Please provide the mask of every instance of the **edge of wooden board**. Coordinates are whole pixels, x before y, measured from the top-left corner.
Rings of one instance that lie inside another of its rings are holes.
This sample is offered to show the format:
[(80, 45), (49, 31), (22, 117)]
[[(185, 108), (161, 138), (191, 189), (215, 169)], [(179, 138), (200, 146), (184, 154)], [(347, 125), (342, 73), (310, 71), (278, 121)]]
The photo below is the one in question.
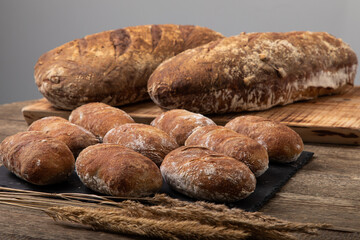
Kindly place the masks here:
[[(345, 144), (348, 145), (360, 145), (360, 128), (336, 126), (325, 126), (313, 124), (310, 126), (302, 122), (290, 121), (293, 119), (283, 119), (279, 121), (288, 126), (298, 133), (302, 138), (304, 142), (319, 143)], [(61, 110), (54, 108), (47, 100), (43, 98), (32, 104), (24, 107), (22, 111), (24, 118), (29, 126), (34, 121), (40, 118), (50, 116), (59, 116), (67, 119), (72, 111)], [(121, 109), (128, 113), (133, 118), (135, 122), (148, 124), (153, 120), (155, 116), (163, 112), (163, 110), (150, 101), (143, 102), (122, 106)], [(213, 121), (219, 125), (224, 125), (232, 118), (242, 115), (250, 114), (268, 117), (281, 108), (274, 108), (260, 112), (252, 112), (225, 114), (220, 116), (212, 115), (208, 115)], [(346, 97), (347, 94), (335, 96), (330, 100), (335, 103), (338, 101)], [(295, 108), (301, 105), (296, 105), (297, 103), (291, 105), (287, 105), (287, 108)], [(360, 93), (360, 87), (355, 87), (352, 92)], [(322, 102), (327, 101), (325, 97), (315, 101)], [(307, 104), (312, 103), (309, 101), (304, 103)], [(279, 111), (284, 111), (284, 107)], [(356, 101), (360, 100), (357, 96)]]

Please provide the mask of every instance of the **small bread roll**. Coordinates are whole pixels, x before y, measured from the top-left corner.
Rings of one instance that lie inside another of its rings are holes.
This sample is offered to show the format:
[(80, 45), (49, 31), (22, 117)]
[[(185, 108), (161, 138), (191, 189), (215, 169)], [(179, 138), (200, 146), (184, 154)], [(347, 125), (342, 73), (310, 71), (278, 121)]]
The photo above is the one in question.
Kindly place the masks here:
[(103, 143), (113, 143), (122, 145), (142, 154), (147, 157), (151, 160), (158, 166), (160, 166), (162, 162), (164, 157), (171, 151), (178, 147), (178, 145), (173, 138), (163, 131), (155, 127), (148, 125), (136, 123), (128, 123), (112, 129), (104, 136)]
[(188, 138), (185, 143), (185, 146), (193, 145), (197, 145), (208, 148), (219, 153), (221, 153), (240, 161), (246, 164), (255, 175), (257, 178), (261, 175), (268, 169), (268, 165), (269, 161), (267, 152), (264, 147), (254, 140), (244, 135), (238, 133), (222, 126), (204, 126), (196, 129)]
[(81, 106), (77, 108), (72, 111), (69, 117), (69, 121), (73, 123), (83, 127), (91, 132), (96, 136), (103, 138), (108, 131), (113, 128), (121, 125), (127, 123), (132, 123), (135, 121), (127, 113), (119, 109), (100, 102), (90, 103)]
[(235, 202), (244, 198), (251, 194), (255, 189), (256, 185), (256, 178), (249, 168), (243, 163), (233, 158), (215, 152), (206, 148), (198, 146), (183, 146), (169, 153), (165, 158), (160, 168), (162, 174), (166, 182), (174, 189), (179, 192), (196, 199), (213, 201), (218, 202)]
[(181, 146), (184, 145), (185, 141), (195, 128), (205, 126), (212, 125), (216, 125), (212, 120), (200, 114), (198, 114), (181, 109), (175, 109), (163, 113), (156, 117), (151, 123), (151, 125), (156, 127), (168, 133), (171, 137), (175, 138), (177, 143)]
[(65, 143), (49, 136), (42, 132), (38, 131), (29, 131), (27, 132), (21, 132), (4, 139), (0, 145), (0, 160), (6, 168), (20, 178), (35, 185), (47, 185), (61, 182), (65, 180), (70, 176), (74, 169), (75, 160), (72, 153)]
[(125, 197), (138, 197), (153, 194), (160, 190), (162, 183), (162, 179), (160, 171), (156, 164), (146, 157), (130, 149), (117, 144), (99, 144), (90, 146), (82, 151), (79, 155), (76, 162), (76, 171), (81, 181), (89, 188), (97, 192), (109, 195)]
[(75, 157), (85, 148), (91, 145), (99, 143), (99, 139), (96, 138), (92, 133), (80, 126), (76, 125), (61, 117), (52, 116), (50, 117), (46, 117), (35, 121), (29, 126), (28, 131), (41, 131), (52, 137), (57, 139), (65, 143), (73, 153)]
[(257, 116), (241, 116), (231, 120), (224, 126), (239, 133), (247, 136), (255, 140), (262, 145), (267, 149), (270, 161), (279, 162), (292, 162), (296, 160), (304, 149), (304, 145), (302, 140), (300, 136), (294, 131), (285, 125), (275, 121), (261, 117)]

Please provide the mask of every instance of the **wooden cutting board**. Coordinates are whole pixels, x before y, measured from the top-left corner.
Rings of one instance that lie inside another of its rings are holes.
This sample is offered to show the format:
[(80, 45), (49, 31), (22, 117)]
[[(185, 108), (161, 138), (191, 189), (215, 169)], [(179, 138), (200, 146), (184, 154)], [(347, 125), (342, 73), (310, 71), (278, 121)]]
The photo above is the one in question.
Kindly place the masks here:
[[(313, 100), (296, 103), (284, 106), (275, 107), (265, 111), (230, 114), (214, 115), (209, 115), (217, 124), (224, 125), (231, 119), (241, 115), (251, 114), (265, 117), (282, 122), (298, 132), (305, 142), (334, 143), (341, 144), (360, 145), (360, 86), (357, 86), (346, 93), (342, 95), (323, 97)], [(58, 116), (66, 118), (70, 115), (70, 111), (59, 110), (54, 108), (46, 99), (40, 99), (35, 103), (27, 106), (22, 109), (23, 115), (27, 123), (30, 124), (34, 121), (43, 117), (50, 116)], [(130, 114), (136, 122), (149, 124), (153, 119), (164, 111), (150, 101), (124, 106), (120, 108)]]

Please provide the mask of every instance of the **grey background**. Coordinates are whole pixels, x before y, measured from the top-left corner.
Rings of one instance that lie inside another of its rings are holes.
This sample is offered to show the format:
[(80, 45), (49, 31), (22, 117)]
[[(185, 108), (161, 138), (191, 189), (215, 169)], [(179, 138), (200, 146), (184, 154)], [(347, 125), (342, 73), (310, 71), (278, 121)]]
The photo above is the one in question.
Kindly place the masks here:
[[(41, 54), (64, 43), (86, 35), (107, 30), (136, 25), (173, 23), (178, 24), (190, 24), (208, 27), (222, 33), (226, 36), (236, 35), (241, 32), (306, 30), (313, 31), (326, 31), (344, 40), (360, 55), (360, 13), (360, 0), (257, 0), (251, 1), (217, 0), (188, 0), (166, 1), (154, 0), (150, 1), (82, 0), (0, 0), (0, 104), (31, 99), (42, 98), (34, 82), (33, 73), (33, 67)], [(356, 85), (360, 84), (359, 76), (356, 77)]]

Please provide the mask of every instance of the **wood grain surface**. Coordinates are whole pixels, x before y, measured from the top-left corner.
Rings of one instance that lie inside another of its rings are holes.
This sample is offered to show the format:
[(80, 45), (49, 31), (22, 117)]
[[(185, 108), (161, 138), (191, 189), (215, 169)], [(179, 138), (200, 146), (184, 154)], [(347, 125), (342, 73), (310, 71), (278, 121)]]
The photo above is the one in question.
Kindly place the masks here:
[[(360, 147), (328, 144), (306, 144), (304, 149), (315, 153), (313, 160), (309, 163), (291, 179), (269, 203), (263, 207), (261, 211), (272, 216), (291, 221), (321, 223), (328, 223), (334, 225), (328, 230), (320, 231), (318, 236), (296, 235), (301, 239), (360, 239)], [(59, 222), (55, 222), (43, 212), (0, 204), (0, 235), (2, 239), (106, 239), (139, 239), (139, 238), (95, 231), (88, 228), (73, 224), (66, 224)], [(35, 101), (27, 101), (0, 105), (0, 141), (9, 135), (26, 130), (27, 127), (20, 110), (25, 106), (31, 105)]]
[[(360, 86), (357, 86), (345, 94), (318, 98), (318, 99), (296, 103), (285, 106), (275, 107), (265, 111), (240, 113), (232, 114), (212, 115), (208, 116), (213, 119), (218, 125), (224, 125), (231, 119), (241, 115), (250, 114), (266, 117), (284, 123), (298, 132), (305, 142), (330, 143), (356, 145), (360, 145)], [(58, 116), (66, 118), (70, 115), (70, 111), (56, 109), (45, 99), (41, 99), (29, 105), (25, 106), (22, 110), (24, 118), (28, 124), (43, 117), (50, 116)], [(130, 114), (136, 122), (143, 123), (149, 123), (163, 111), (152, 102), (144, 102), (125, 106), (120, 108)]]

